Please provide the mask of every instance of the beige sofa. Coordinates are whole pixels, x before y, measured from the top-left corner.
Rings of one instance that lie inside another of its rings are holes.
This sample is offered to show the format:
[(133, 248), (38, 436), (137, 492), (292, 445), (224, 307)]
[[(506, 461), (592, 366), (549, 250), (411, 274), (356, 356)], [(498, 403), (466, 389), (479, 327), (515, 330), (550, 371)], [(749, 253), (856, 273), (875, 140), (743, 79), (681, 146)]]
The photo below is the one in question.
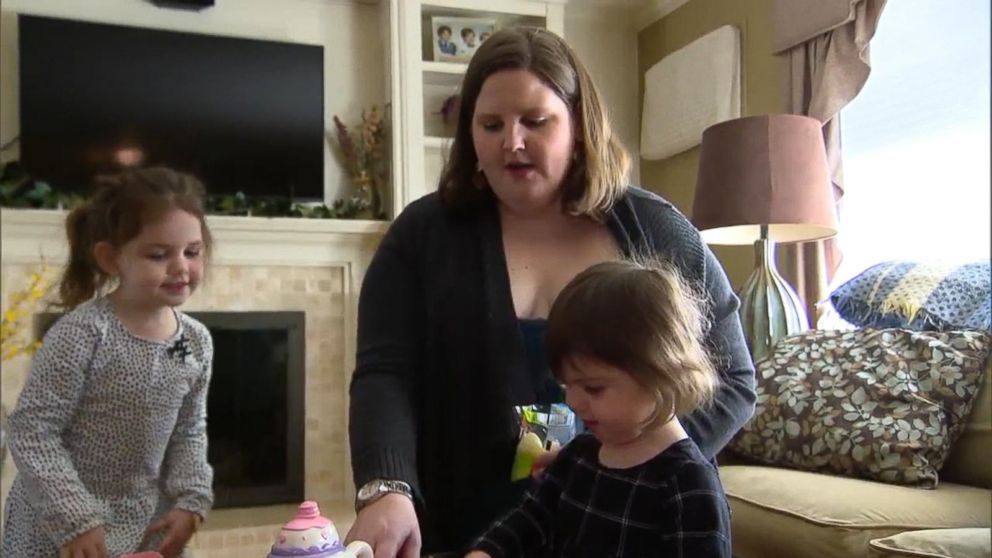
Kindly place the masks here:
[(989, 528), (992, 522), (992, 367), (991, 361), (986, 369), (981, 389), (964, 434), (955, 444), (950, 457), (940, 473), (940, 482), (936, 489), (928, 490), (746, 463), (734, 455), (725, 453), (720, 456), (720, 474), (731, 506), (734, 556), (741, 558), (813, 557), (817, 558), (890, 557), (897, 556), (975, 558), (992, 556)]

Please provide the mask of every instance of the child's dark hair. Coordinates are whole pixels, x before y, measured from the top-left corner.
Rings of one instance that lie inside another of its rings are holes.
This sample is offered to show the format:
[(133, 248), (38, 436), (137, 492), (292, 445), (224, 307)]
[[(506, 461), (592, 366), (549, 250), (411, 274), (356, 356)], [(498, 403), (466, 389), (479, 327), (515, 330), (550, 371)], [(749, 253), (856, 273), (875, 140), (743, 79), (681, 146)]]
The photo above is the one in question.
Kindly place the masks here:
[(657, 260), (648, 262), (618, 261), (597, 264), (579, 274), (559, 294), (552, 307), (548, 320), (546, 343), (548, 365), (559, 380), (563, 363), (576, 356), (594, 358), (629, 373), (638, 383), (656, 394), (662, 404), (659, 417), (663, 419), (686, 415), (710, 401), (718, 383), (718, 377), (703, 341), (708, 327), (705, 301), (683, 279), (671, 264)]
[(467, 38), (469, 35), (473, 35), (475, 34), (475, 30), (473, 28), (467, 27), (461, 30), (460, 34), (463, 39)]
[(439, 36), (446, 31), (449, 35), (453, 33), (450, 27), (446, 25), (442, 25), (438, 27), (437, 31), (437, 35)]
[(197, 217), (200, 221), (205, 254), (209, 254), (212, 239), (204, 217), (205, 188), (196, 177), (163, 167), (128, 170), (116, 175), (95, 177), (93, 194), (83, 205), (71, 211), (67, 217), (66, 226), (69, 248), (68, 263), (61, 278), (59, 290), (61, 306), (69, 310), (88, 300), (103, 289), (111, 278), (97, 263), (93, 250), (97, 243), (104, 241), (118, 249), (140, 234), (143, 225), (158, 218), (169, 210), (180, 209)]

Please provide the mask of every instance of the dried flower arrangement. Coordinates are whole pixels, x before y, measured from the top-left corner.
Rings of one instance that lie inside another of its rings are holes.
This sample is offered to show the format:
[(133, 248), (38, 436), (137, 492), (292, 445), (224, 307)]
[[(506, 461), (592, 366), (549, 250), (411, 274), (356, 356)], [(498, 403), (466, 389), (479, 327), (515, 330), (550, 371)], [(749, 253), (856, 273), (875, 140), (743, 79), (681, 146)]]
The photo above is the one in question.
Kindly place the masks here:
[(377, 105), (372, 105), (370, 109), (362, 111), (361, 123), (352, 132), (336, 114), (333, 118), (335, 126), (335, 136), (343, 162), (353, 181), (358, 194), (352, 201), (358, 204), (373, 218), (384, 218), (380, 188), (385, 179), (385, 128), (383, 122), (386, 109), (380, 110)]

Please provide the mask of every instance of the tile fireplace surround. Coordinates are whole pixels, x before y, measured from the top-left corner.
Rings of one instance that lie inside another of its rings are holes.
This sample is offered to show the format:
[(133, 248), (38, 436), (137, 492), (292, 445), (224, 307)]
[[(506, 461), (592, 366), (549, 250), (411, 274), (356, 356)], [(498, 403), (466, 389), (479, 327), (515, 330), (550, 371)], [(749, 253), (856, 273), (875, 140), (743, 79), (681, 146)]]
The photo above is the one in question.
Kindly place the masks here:
[[(190, 311), (304, 311), (306, 324), (305, 497), (319, 501), (322, 513), (334, 521), (343, 537), (353, 520), (350, 460), (347, 441), (347, 388), (354, 365), (357, 297), (364, 271), (388, 224), (384, 222), (212, 216), (207, 219), (217, 245), (204, 283), (182, 309)], [(60, 211), (2, 209), (0, 216), (2, 232), (2, 259), (0, 263), (0, 284), (4, 310), (11, 291), (25, 286), (28, 274), (44, 259), (55, 272), (64, 262), (66, 251), (63, 224), (65, 213)], [(193, 558), (264, 558), (282, 523), (293, 517), (295, 505), (216, 510), (191, 544)], [(20, 358), (4, 363), (2, 378), (2, 401), (9, 410), (14, 406), (29, 367), (29, 359)], [(0, 501), (4, 500), (14, 475), (14, 464), (7, 458), (0, 481)]]

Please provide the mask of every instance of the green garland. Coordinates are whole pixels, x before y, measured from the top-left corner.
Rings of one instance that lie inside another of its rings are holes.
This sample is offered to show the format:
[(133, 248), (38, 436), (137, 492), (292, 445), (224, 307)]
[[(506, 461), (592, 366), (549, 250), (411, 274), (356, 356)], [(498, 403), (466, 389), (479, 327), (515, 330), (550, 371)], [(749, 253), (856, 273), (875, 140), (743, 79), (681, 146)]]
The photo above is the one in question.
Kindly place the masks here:
[(208, 214), (239, 216), (283, 217), (327, 219), (385, 219), (385, 215), (372, 215), (368, 208), (368, 202), (359, 198), (337, 199), (330, 208), (326, 204), (310, 205), (293, 202), (289, 197), (250, 197), (240, 192), (233, 195), (208, 196), (206, 209)]
[(3, 165), (0, 175), (0, 206), (6, 207), (56, 209), (61, 208), (72, 208), (81, 204), (85, 200), (81, 195), (74, 193), (66, 193), (55, 190), (46, 182), (34, 179), (25, 172), (18, 161), (12, 161)]
[[(367, 201), (357, 197), (335, 200), (331, 206), (302, 204), (293, 201), (287, 197), (250, 197), (239, 192), (233, 195), (212, 195), (207, 197), (206, 210), (208, 214), (239, 216), (287, 217), (323, 219), (386, 219), (384, 214), (372, 215)], [(34, 179), (28, 175), (18, 161), (11, 161), (3, 165), (0, 175), (0, 207), (48, 209), (71, 209), (83, 203), (86, 199), (78, 193), (64, 192), (54, 189), (46, 182)]]

